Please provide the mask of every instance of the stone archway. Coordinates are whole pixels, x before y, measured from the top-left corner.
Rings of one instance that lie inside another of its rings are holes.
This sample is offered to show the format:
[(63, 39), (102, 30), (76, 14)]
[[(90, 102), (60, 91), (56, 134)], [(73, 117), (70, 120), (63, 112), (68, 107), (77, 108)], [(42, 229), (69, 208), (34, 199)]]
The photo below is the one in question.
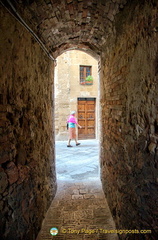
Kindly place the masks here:
[[(54, 78), (55, 86), (55, 117), (56, 115), (55, 122), (55, 130), (56, 140), (66, 140), (67, 142), (68, 137), (68, 133), (66, 125), (67, 118), (72, 110), (76, 110), (76, 117), (79, 118), (78, 107), (78, 102), (80, 98), (84, 99), (91, 98), (95, 99), (94, 114), (94, 122), (91, 128), (93, 127), (93, 138), (99, 138), (99, 132), (98, 134), (99, 124), (99, 81), (98, 64), (98, 60), (90, 55), (82, 51), (76, 50), (70, 50), (60, 55), (57, 59), (57, 63), (55, 69), (55, 80)], [(80, 82), (80, 71), (81, 65), (85, 70), (87, 65), (89, 70), (90, 67), (91, 74), (93, 77), (93, 81), (92, 85), (88, 85)], [(81, 122), (85, 136), (81, 138), (86, 139), (90, 138), (90, 135), (88, 138), (87, 128), (89, 116), (85, 116), (84, 121), (85, 122)], [(79, 131), (77, 131), (77, 135), (78, 139), (81, 139)], [(89, 132), (92, 130), (90, 128)]]
[[(157, 130), (158, 126), (157, 111), (157, 55), (158, 51), (157, 38), (157, 1), (153, 0), (149, 2), (144, 0), (139, 2), (127, 0), (111, 1), (75, 1), (71, 0), (63, 1), (28, 1), (24, 3), (20, 0), (16, 1), (1, 1), (1, 36), (2, 44), (0, 49), (2, 58), (1, 65), (2, 79), (1, 84), (0, 103), (2, 119), (1, 124), (2, 141), (1, 156), (1, 202), (3, 217), (1, 227), (7, 239), (14, 231), (19, 239), (24, 239), (23, 236), (32, 236), (31, 232), (37, 233), (45, 213), (55, 193), (56, 186), (52, 145), (53, 141), (52, 136), (51, 90), (53, 75), (49, 70), (53, 65), (35, 40), (6, 10), (4, 6), (8, 8), (11, 13), (19, 18), (17, 11), (25, 22), (42, 41), (47, 54), (52, 54), (54, 59), (63, 51), (75, 46), (93, 51), (101, 57), (101, 96), (102, 124), (101, 159), (103, 188), (108, 200), (109, 204), (117, 225), (120, 229), (137, 228), (152, 229), (152, 239), (156, 239), (156, 223), (157, 173)], [(11, 8), (11, 4), (15, 6), (16, 12)], [(23, 223), (23, 230), (18, 220)], [(42, 207), (39, 214), (38, 206)]]

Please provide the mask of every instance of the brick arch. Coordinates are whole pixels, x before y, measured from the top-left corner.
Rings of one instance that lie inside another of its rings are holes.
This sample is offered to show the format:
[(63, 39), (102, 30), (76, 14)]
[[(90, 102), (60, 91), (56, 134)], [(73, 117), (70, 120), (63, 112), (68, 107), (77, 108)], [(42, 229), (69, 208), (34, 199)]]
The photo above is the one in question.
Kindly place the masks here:
[(14, 1), (10, 0), (17, 11), (31, 28), (43, 42), (49, 51), (55, 57), (66, 48), (70, 45), (73, 45), (80, 48), (80, 45), (84, 45), (84, 48), (89, 49), (93, 51), (99, 55), (104, 47), (104, 46), (109, 35), (113, 30), (113, 23), (115, 17), (119, 12), (123, 8), (127, 1), (125, 0), (114, 1), (112, 0), (104, 1), (98, 0), (100, 1), (93, 0), (89, 1), (85, 0), (68, 0), (62, 1), (50, 0), (32, 1), (34, 0), (24, 2), (20, 0)]
[(58, 49), (57, 48), (56, 52), (54, 52), (53, 56), (55, 56), (55, 58), (59, 56), (65, 52), (73, 50), (77, 50), (82, 51), (88, 54), (93, 57), (97, 60), (101, 59), (100, 58), (100, 55), (98, 54), (94, 51), (93, 51), (87, 46), (83, 44), (77, 45), (70, 44), (66, 44), (64, 45)]

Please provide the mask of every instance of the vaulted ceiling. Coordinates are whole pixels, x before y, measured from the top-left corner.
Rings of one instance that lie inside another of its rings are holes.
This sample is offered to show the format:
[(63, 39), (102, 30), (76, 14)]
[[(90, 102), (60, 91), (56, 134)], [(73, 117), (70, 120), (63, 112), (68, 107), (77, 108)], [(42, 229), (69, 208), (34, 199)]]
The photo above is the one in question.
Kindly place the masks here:
[(114, 30), (115, 32), (114, 26), (115, 18), (117, 14), (121, 11), (130, 0), (36, 0), (38, 1), (30, 0), (23, 1), (21, 0), (4, 0), (3, 3), (14, 15), (19, 14), (18, 17), (19, 19), (19, 15), (36, 34), (41, 40), (49, 51), (55, 56), (59, 55), (62, 51), (69, 49), (88, 49), (93, 51), (99, 55), (103, 47), (106, 43), (107, 39)]

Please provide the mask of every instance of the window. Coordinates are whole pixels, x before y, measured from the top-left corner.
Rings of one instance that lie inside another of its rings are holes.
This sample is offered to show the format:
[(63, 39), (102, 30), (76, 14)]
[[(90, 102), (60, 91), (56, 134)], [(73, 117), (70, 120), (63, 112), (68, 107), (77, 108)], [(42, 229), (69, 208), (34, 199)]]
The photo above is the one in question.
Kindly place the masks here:
[(87, 84), (86, 81), (87, 76), (91, 75), (92, 71), (92, 67), (90, 66), (80, 66), (80, 84), (84, 84), (82, 85)]

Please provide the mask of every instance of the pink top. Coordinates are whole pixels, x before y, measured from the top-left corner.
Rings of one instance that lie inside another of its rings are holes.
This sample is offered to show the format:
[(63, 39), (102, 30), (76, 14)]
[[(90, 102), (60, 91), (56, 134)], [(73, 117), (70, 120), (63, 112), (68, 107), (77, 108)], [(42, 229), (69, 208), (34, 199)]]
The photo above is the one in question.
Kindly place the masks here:
[(72, 115), (70, 115), (67, 121), (69, 124), (69, 122), (73, 123), (78, 124), (75, 117)]

